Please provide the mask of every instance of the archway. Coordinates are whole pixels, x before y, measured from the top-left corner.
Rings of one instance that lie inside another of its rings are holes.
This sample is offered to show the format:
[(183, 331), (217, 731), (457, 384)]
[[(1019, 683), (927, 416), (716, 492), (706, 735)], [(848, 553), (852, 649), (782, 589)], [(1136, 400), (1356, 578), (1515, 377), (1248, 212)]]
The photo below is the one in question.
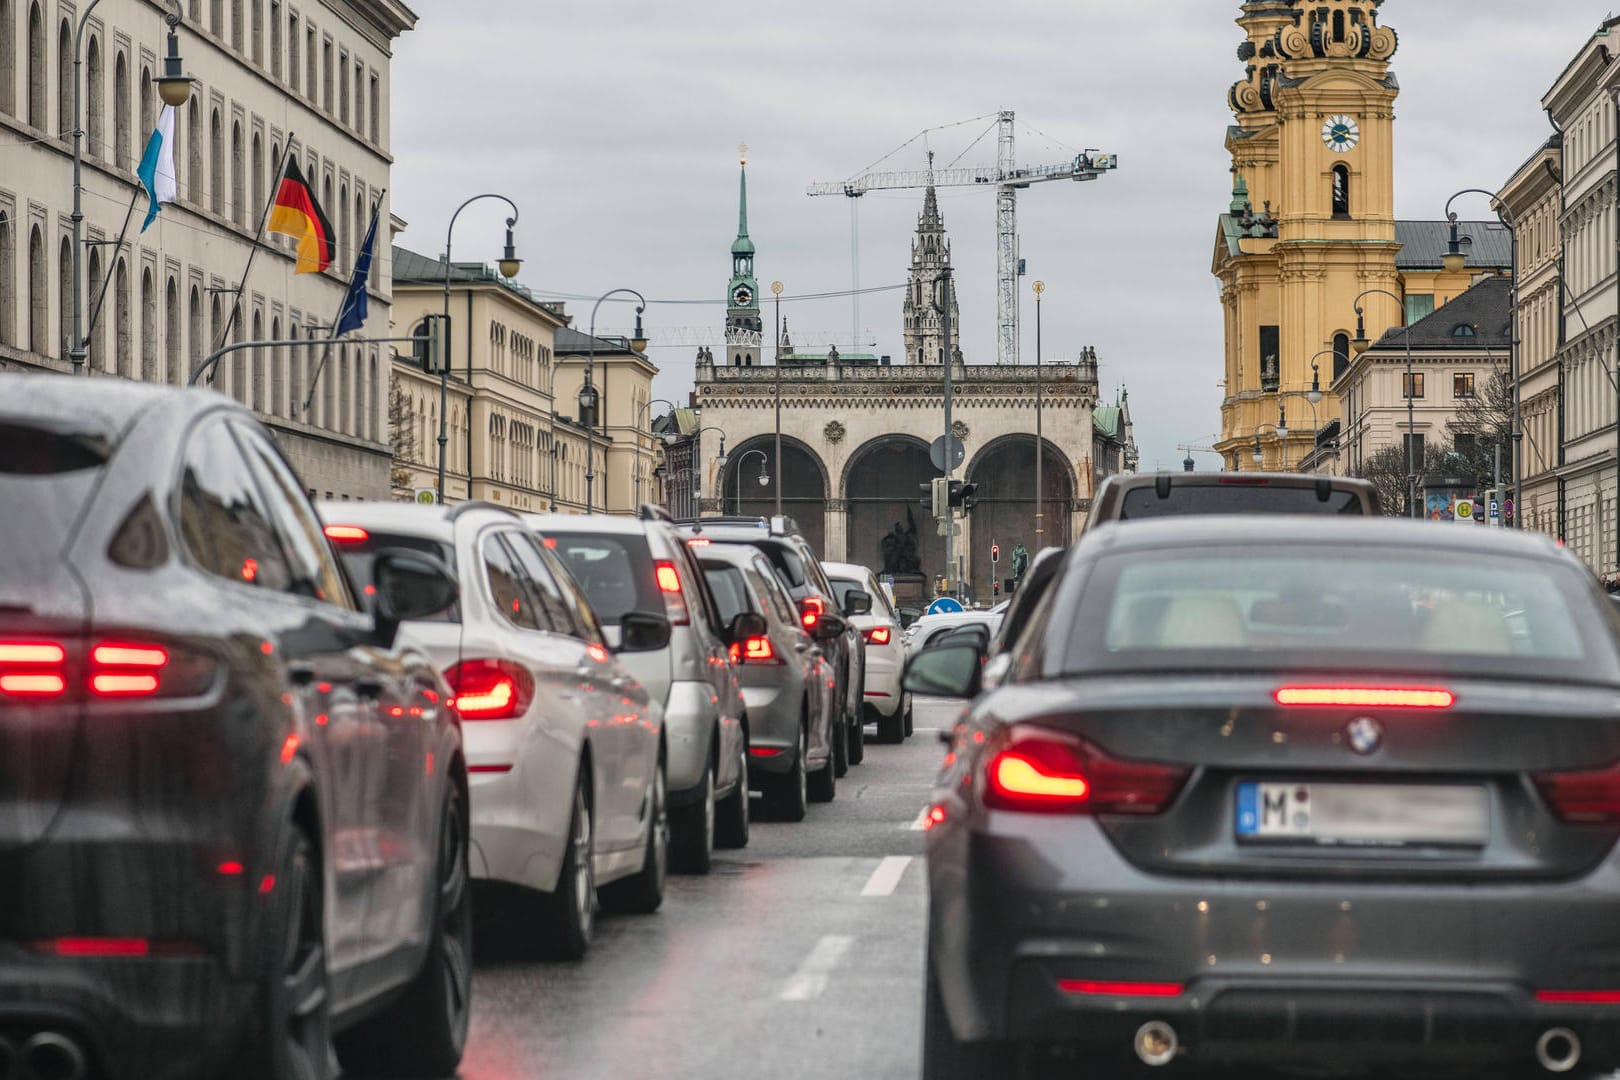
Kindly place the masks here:
[[(719, 497), (725, 514), (768, 517), (775, 514), (777, 485), (781, 484), (783, 514), (796, 521), (802, 533), (821, 558), (826, 556), (825, 525), (828, 482), (825, 467), (818, 455), (804, 443), (787, 436), (782, 436), (782, 477), (777, 475), (774, 434), (753, 438), (728, 451), (727, 465), (719, 472), (720, 490), (705, 497)], [(762, 464), (769, 481), (764, 485), (757, 483)]]
[(847, 560), (869, 567), (874, 573), (921, 574), (928, 582), (943, 571), (945, 545), (928, 508), (923, 505), (927, 487), (938, 473), (929, 460), (929, 446), (923, 439), (907, 435), (885, 435), (865, 443), (853, 453), (845, 470), (841, 487), (846, 507)]
[[(1070, 512), (1074, 488), (1074, 468), (1065, 455), (1047, 439), (1042, 460), (1042, 535), (1038, 543), (1035, 534), (1035, 437), (1031, 434), (1014, 434), (993, 440), (978, 452), (969, 463), (965, 478), (977, 486), (977, 505), (971, 515), (971, 548), (967, 570), (978, 599), (993, 600), (993, 581), (1012, 577), (1012, 552), (1021, 542), (1033, 556), (1040, 547), (1063, 546), (1070, 542)], [(990, 553), (992, 542), (1001, 546), (1001, 561), (992, 568)]]

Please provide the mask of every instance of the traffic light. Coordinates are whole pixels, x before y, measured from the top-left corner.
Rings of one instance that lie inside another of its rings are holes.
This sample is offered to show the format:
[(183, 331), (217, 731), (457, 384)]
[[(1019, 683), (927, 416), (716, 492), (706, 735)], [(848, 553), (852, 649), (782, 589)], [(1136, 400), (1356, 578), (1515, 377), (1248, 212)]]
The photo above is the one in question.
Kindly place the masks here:
[(946, 516), (948, 492), (945, 478), (935, 478), (930, 483), (917, 485), (928, 497), (920, 500), (921, 505), (928, 508), (934, 517), (939, 518)]
[(412, 335), (418, 340), (413, 344), (413, 357), (425, 373), (440, 374), (447, 365), (449, 352), (449, 319), (442, 315), (427, 315)]
[(954, 507), (960, 507), (964, 513), (972, 510), (976, 504), (977, 484), (952, 480), (949, 486), (949, 506)]

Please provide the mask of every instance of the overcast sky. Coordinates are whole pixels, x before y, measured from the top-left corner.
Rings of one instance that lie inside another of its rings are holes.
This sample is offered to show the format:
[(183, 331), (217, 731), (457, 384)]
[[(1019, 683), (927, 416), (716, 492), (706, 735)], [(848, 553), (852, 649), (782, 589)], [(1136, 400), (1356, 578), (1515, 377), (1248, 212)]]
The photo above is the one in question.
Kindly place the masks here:
[[(1118, 153), (1120, 170), (1092, 184), (1039, 184), (1019, 196), (1025, 361), (1034, 362), (1032, 280), (1045, 280), (1044, 355), (1071, 359), (1087, 344), (1098, 350), (1105, 401), (1128, 387), (1144, 468), (1177, 467), (1180, 443), (1209, 444), (1218, 432), (1223, 341), (1217, 284), (1210, 271), (1217, 217), (1230, 199), (1226, 90), (1240, 77), (1238, 0), (917, 0), (828, 0), (759, 6), (703, 0), (409, 0), (421, 22), (398, 42), (393, 72), (393, 208), (410, 224), (400, 243), (429, 255), (442, 251), (446, 221), (464, 197), (494, 189), (520, 204), (521, 281), (541, 294), (593, 295), (627, 285), (647, 295), (658, 394), (684, 403), (692, 385), (694, 346), (659, 346), (659, 334), (722, 327), (730, 245), (736, 231), (737, 144), (749, 144), (750, 226), (761, 284), (783, 280), (786, 296), (849, 290), (852, 281), (849, 201), (806, 196), (809, 182), (849, 178), (927, 129), (982, 117), (929, 135), (941, 163), (994, 164), (994, 134), (972, 147), (1000, 108), (1018, 112), (1020, 164), (1060, 163), (1085, 146)], [(1610, 10), (1605, 4), (1571, 0), (1387, 0), (1380, 20), (1399, 32), (1396, 191), (1399, 217), (1440, 219), (1447, 196), (1464, 187), (1497, 188), (1551, 132), (1538, 100)], [(964, 353), (972, 364), (995, 360), (995, 207), (988, 190), (940, 189), (958, 275)], [(860, 284), (867, 289), (904, 284), (921, 192), (892, 192), (860, 199)], [(796, 343), (852, 332), (849, 298), (783, 302)], [(503, 209), (488, 201), (463, 213), (456, 231), (456, 259), (497, 258)], [(862, 296), (860, 322), (882, 353), (901, 353), (900, 292)], [(892, 168), (923, 169), (921, 139), (888, 159)], [(627, 328), (632, 313), (608, 304), (597, 330)], [(1483, 198), (1458, 205), (1467, 217), (1488, 216)], [(569, 304), (582, 331), (590, 319), (589, 302)]]

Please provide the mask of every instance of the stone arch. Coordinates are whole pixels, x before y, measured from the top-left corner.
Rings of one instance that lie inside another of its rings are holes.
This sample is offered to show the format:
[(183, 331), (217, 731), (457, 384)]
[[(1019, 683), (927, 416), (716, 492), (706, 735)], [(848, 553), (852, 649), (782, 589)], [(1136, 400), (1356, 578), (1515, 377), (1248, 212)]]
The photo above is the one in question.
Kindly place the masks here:
[(922, 488), (939, 474), (929, 459), (929, 442), (908, 434), (884, 434), (863, 444), (852, 453), (843, 471), (839, 490), (846, 508), (846, 561), (864, 564), (877, 573), (908, 573), (901, 564), (889, 565), (884, 553), (886, 538), (908, 536), (915, 547), (918, 573), (928, 582), (944, 570), (944, 539), (939, 536), (929, 510), (921, 504), (926, 495)]
[[(782, 435), (782, 476), (777, 475), (774, 434), (765, 434), (749, 439), (729, 450), (726, 466), (718, 471), (719, 491), (707, 493), (705, 497), (719, 499), (726, 513), (753, 516), (769, 516), (775, 513), (777, 485), (781, 483), (783, 514), (796, 520), (803, 534), (819, 556), (826, 557), (826, 511), (829, 492), (829, 475), (821, 456), (806, 443), (786, 435)], [(764, 453), (771, 483), (761, 487), (756, 480), (760, 458), (751, 454), (755, 449)], [(742, 481), (742, 496), (739, 504), (736, 493), (739, 475)]]
[(1035, 438), (1032, 433), (1017, 433), (991, 440), (973, 455), (963, 476), (978, 485), (977, 506), (971, 514), (971, 546), (967, 573), (979, 599), (992, 600), (995, 576), (990, 559), (990, 545), (997, 542), (1002, 550), (1002, 562), (993, 569), (1003, 578), (1011, 576), (1011, 551), (1022, 542), (1033, 556), (1040, 547), (1065, 546), (1071, 541), (1071, 516), (1076, 480), (1074, 466), (1066, 454), (1049, 439), (1043, 440), (1042, 511), (1042, 535), (1038, 543), (1035, 534), (1036, 500), (1034, 496)]

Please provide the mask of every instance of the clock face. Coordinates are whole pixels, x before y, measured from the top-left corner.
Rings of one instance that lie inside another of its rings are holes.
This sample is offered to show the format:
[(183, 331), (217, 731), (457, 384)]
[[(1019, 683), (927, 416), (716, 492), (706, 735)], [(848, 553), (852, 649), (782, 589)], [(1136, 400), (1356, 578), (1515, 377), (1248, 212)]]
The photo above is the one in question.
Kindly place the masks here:
[(739, 286), (733, 293), (734, 307), (743, 308), (750, 306), (753, 298), (752, 291), (746, 286)]
[(1322, 139), (1329, 149), (1337, 153), (1345, 153), (1354, 148), (1359, 140), (1359, 128), (1354, 119), (1345, 115), (1336, 115), (1327, 119), (1322, 128)]

